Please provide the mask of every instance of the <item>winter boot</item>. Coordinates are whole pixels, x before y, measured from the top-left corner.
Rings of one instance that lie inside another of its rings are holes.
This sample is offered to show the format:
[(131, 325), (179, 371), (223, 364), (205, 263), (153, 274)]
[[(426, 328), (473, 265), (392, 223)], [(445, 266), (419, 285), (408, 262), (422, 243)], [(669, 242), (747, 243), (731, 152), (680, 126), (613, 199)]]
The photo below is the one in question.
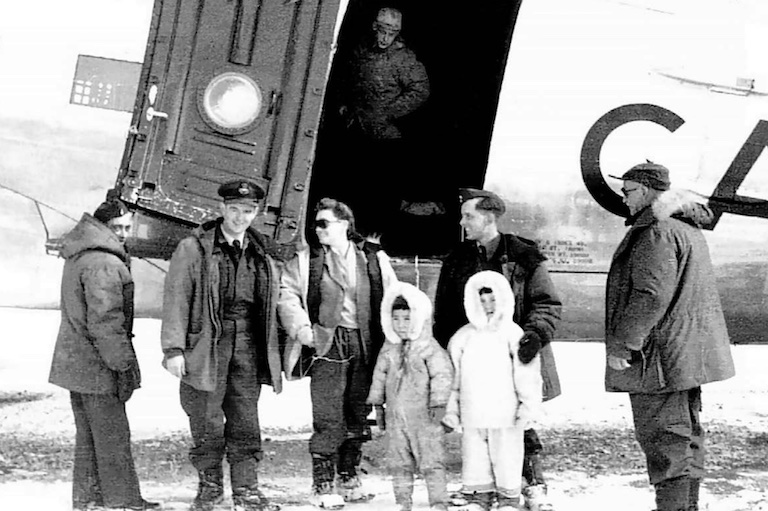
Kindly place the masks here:
[(334, 492), (334, 484), (335, 460), (333, 456), (318, 454), (312, 454), (312, 461), (313, 487), (313, 494), (310, 500), (317, 507), (325, 509), (339, 509), (344, 507), (344, 499), (339, 495)]
[(494, 496), (494, 492), (473, 492), (471, 493), (466, 493), (468, 504), (462, 508), (466, 511), (489, 511), (493, 503)]
[(339, 449), (338, 472), (337, 493), (341, 495), (345, 502), (364, 502), (371, 498), (362, 491), (362, 484), (358, 476), (357, 471), (362, 458), (362, 445), (360, 441), (356, 440), (346, 440)]
[(689, 507), (689, 496), (691, 483), (691, 479), (685, 476), (674, 478), (663, 481), (655, 485), (656, 501), (657, 511), (688, 511)]
[(279, 511), (280, 506), (269, 501), (266, 496), (262, 493), (256, 484), (249, 487), (245, 486), (234, 488), (232, 497), (234, 506), (234, 511)]
[(522, 489), (522, 494), (524, 498), (524, 509), (528, 511), (553, 511), (553, 507), (547, 496), (547, 488), (545, 484), (536, 484), (532, 485), (526, 486)]
[(513, 497), (497, 491), (497, 511), (515, 511), (521, 508), (520, 500), (520, 496)]
[(215, 505), (222, 502), (224, 493), (223, 488), (223, 474), (221, 466), (199, 472), (198, 471), (199, 481), (197, 494), (190, 508), (190, 511), (212, 511)]

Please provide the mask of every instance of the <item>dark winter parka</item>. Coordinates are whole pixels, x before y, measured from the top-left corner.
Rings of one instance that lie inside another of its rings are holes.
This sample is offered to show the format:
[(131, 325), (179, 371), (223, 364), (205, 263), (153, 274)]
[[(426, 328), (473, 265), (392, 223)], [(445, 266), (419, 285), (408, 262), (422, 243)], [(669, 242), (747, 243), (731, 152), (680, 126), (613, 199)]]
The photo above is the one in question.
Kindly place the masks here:
[(464, 289), (467, 281), (474, 274), (484, 270), (492, 270), (503, 274), (511, 285), (515, 300), (514, 322), (521, 326), (524, 332), (536, 332), (542, 340), (541, 359), (544, 401), (560, 395), (560, 384), (551, 344), (561, 313), (562, 305), (544, 263), (546, 259), (534, 242), (509, 234), (501, 234), (499, 245), (495, 253), (487, 262), (481, 254), (475, 241), (466, 241), (449, 254), (443, 263), (436, 292), (435, 307), (434, 336), (444, 348), (454, 333), (468, 321), (464, 308)]
[[(219, 261), (227, 255), (215, 244), (217, 226), (221, 223), (219, 219), (199, 227), (193, 235), (182, 240), (174, 252), (165, 280), (161, 334), (162, 348), (166, 358), (180, 352), (184, 353), (187, 373), (181, 381), (199, 390), (210, 391), (215, 390), (217, 370), (217, 344), (222, 333)], [(275, 393), (282, 390), (281, 364), (278, 344), (276, 307), (279, 290), (279, 269), (272, 255), (273, 244), (253, 228), (249, 228), (246, 233), (248, 244), (256, 250), (256, 289), (254, 305), (252, 340), (257, 343), (257, 382), (273, 386)]]
[(607, 280), (606, 299), (606, 353), (631, 361), (631, 367), (620, 372), (606, 367), (606, 391), (652, 393), (682, 391), (710, 382), (727, 379), (735, 374), (726, 327), (717, 291), (708, 249), (704, 236), (696, 224), (712, 212), (705, 206), (697, 204), (688, 196), (674, 190), (662, 194), (653, 204), (640, 212), (614, 254)]
[(350, 108), (346, 122), (352, 127), (359, 129), (363, 134), (374, 139), (399, 139), (402, 135), (397, 125), (398, 120), (416, 110), (428, 99), (430, 92), (429, 78), (424, 66), (399, 37), (389, 48), (382, 50), (367, 44), (356, 49), (342, 74), (343, 82), (339, 89), (346, 97), (341, 103), (349, 102)]
[(107, 226), (86, 213), (72, 231), (65, 236), (60, 254), (66, 259), (63, 271), (61, 289), (61, 322), (54, 351), (49, 382), (74, 392), (92, 394), (117, 394), (119, 373), (133, 373), (129, 392), (139, 386), (138, 364), (132, 343), (133, 305), (134, 284), (128, 266), (128, 258), (123, 245)]

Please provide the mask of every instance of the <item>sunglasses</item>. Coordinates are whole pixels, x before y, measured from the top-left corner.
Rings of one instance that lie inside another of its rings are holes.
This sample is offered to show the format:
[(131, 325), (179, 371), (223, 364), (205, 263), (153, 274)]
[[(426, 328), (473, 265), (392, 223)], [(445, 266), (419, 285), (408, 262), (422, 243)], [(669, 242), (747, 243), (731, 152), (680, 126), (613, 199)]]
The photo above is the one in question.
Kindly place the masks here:
[(330, 224), (334, 223), (338, 223), (342, 221), (340, 220), (335, 220), (319, 219), (314, 221), (314, 224), (313, 224), (315, 228), (326, 229), (328, 228)]

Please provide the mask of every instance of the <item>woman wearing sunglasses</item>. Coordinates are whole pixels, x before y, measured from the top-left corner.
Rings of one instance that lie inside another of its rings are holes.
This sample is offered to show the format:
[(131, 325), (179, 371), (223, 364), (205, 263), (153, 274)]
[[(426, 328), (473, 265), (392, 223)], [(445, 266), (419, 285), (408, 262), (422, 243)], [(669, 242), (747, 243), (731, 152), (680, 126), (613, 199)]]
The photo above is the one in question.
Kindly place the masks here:
[[(378, 315), (384, 290), (397, 279), (386, 252), (355, 243), (356, 234), (353, 213), (347, 205), (334, 199), (323, 198), (315, 208), (314, 227), (318, 242), (297, 253), (286, 265), (282, 276), (278, 315), (288, 337), (283, 355), (283, 368), (288, 380), (309, 376), (314, 431), (309, 443), (313, 467), (313, 495), (319, 506), (327, 508), (342, 508), (345, 502), (367, 500), (358, 476), (362, 444), (372, 436), (366, 420), (372, 408), (365, 403), (370, 385), (372, 368), (384, 340)], [(335, 474), (339, 480), (334, 488)]]

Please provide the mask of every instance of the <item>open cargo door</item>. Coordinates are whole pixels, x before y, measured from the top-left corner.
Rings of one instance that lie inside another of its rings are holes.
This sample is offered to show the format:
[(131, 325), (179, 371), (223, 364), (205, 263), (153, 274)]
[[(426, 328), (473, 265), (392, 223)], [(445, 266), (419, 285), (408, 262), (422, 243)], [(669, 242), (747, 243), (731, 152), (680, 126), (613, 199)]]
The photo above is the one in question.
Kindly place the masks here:
[(168, 258), (178, 242), (190, 229), (215, 215), (218, 207), (217, 187), (223, 182), (240, 178), (255, 180), (267, 190), (265, 208), (258, 220), (258, 229), (282, 243), (290, 242), (300, 231), (318, 125), (332, 50), (340, 0), (156, 0), (132, 123), (116, 185), (117, 195), (137, 209), (136, 236), (133, 252), (138, 256)]

